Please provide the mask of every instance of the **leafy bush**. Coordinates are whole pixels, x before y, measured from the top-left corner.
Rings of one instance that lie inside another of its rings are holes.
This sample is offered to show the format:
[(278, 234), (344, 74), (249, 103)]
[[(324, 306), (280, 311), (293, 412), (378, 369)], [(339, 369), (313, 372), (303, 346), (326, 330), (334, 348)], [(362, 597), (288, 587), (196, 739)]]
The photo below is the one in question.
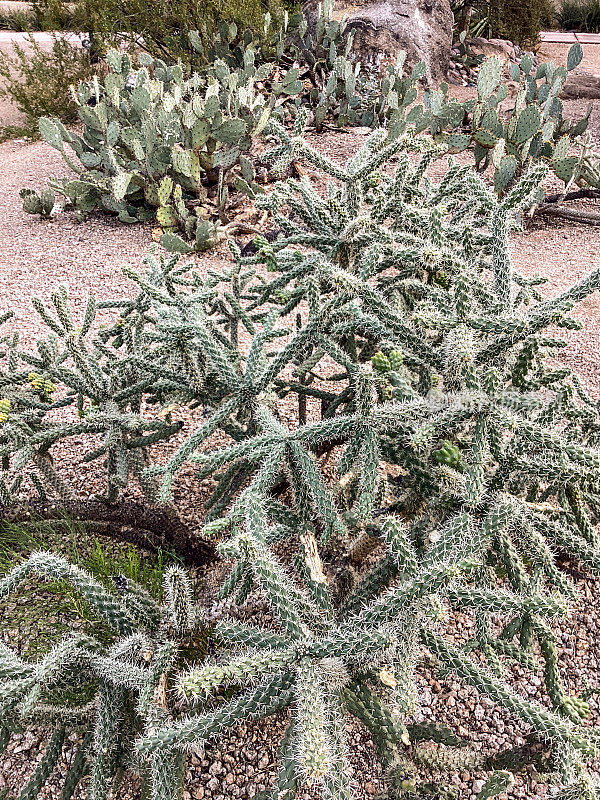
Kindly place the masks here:
[(30, 10), (9, 11), (11, 10), (0, 11), (0, 29), (5, 29), (24, 32), (31, 31), (73, 31), (79, 29), (74, 16), (74, 4), (57, 0), (32, 0)]
[(35, 15), (37, 24), (40, 30), (45, 30), (54, 31), (58, 30), (83, 32), (81, 25), (81, 14), (78, 2), (67, 2), (64, 0), (31, 0), (32, 9)]
[(36, 30), (38, 27), (35, 15), (21, 10), (16, 11), (0, 11), (0, 30), (9, 30), (21, 32)]
[[(293, 158), (326, 172), (332, 182), (323, 198), (306, 179), (284, 181), (256, 202), (271, 210), (282, 234), (273, 241), (256, 239), (257, 254), (244, 258), (232, 243), (232, 270), (203, 278), (188, 264), (151, 257), (144, 273), (125, 272), (138, 285), (135, 298), (99, 304), (90, 299), (83, 321), (75, 321), (63, 289), (54, 293), (49, 306), (33, 301), (50, 333), (34, 353), (21, 353), (9, 334), (3, 376), (2, 495), (16, 519), (24, 470), (44, 499), (73, 496), (52, 450), (70, 436), (94, 438), (84, 460), (104, 463), (107, 499), (113, 503), (135, 476), (150, 499), (170, 500), (173, 480), (186, 462), (197, 464), (197, 480), (215, 478), (204, 531), (233, 566), (218, 596), (242, 602), (257, 590), (269, 605), (277, 625), (270, 627), (218, 618), (211, 633), (221, 645), (216, 660), (199, 657), (202, 619), (181, 571), (169, 572), (162, 612), (130, 582), (108, 593), (80, 571), (48, 554), (37, 554), (0, 581), (0, 597), (29, 577), (60, 577), (74, 584), (116, 632), (112, 646), (72, 637), (33, 667), (5, 648), (0, 651), (2, 723), (10, 729), (40, 720), (57, 720), (48, 751), (33, 777), (35, 793), (57, 758), (65, 727), (86, 731), (82, 754), (68, 779), (72, 787), (88, 764), (91, 796), (103, 799), (123, 763), (150, 777), (154, 800), (176, 797), (184, 754), (237, 722), (293, 708), (273, 796), (293, 795), (306, 782), (320, 787), (326, 799), (351, 796), (344, 717), (352, 713), (370, 729), (393, 796), (416, 797), (428, 792), (413, 776), (421, 740), (441, 742), (440, 763), (472, 757), (450, 731), (412, 720), (418, 701), (414, 678), (427, 653), (435, 670), (449, 672), (512, 712), (548, 743), (562, 798), (599, 798), (584, 763), (597, 752), (599, 731), (582, 724), (589, 711), (583, 699), (567, 694), (559, 673), (555, 638), (547, 620), (563, 616), (576, 591), (553, 554), (559, 548), (596, 573), (600, 568), (597, 516), (600, 505), (599, 409), (575, 374), (552, 359), (564, 343), (553, 330), (578, 327), (568, 312), (600, 286), (599, 268), (552, 300), (541, 300), (538, 279), (521, 276), (512, 265), (509, 240), (520, 210), (535, 198), (546, 169), (538, 163), (500, 200), (471, 168), (452, 163), (438, 184), (424, 174), (441, 149), (428, 137), (408, 131), (391, 142), (378, 130), (343, 168), (315, 151), (303, 140), (304, 112), (290, 133), (272, 119), (270, 128), (278, 143), (267, 156), (281, 172)], [(507, 683), (511, 663), (543, 674), (551, 710), (515, 693)], [(170, 417), (175, 406), (205, 407), (203, 418), (180, 445), (158, 461), (156, 445), (180, 430)], [(474, 614), (473, 639), (451, 642), (442, 623), (456, 611)], [(511, 775), (500, 771), (487, 783), (483, 798), (505, 788)], [(64, 700), (76, 676), (87, 689), (85, 702)], [(113, 310), (113, 321), (97, 327), (96, 310)]]
[(523, 3), (519, 3), (514, 0), (476, 0), (469, 4), (476, 10), (471, 20), (474, 25), (485, 22), (485, 35), (489, 38), (498, 38), (507, 39), (526, 48), (534, 47), (539, 42), (539, 35), (542, 30), (554, 27), (555, 9), (551, 0), (527, 0)]
[(27, 128), (30, 134), (37, 135), (38, 123), (40, 118), (48, 115), (55, 116), (66, 122), (73, 122), (77, 117), (77, 108), (73, 98), (73, 88), (90, 77), (94, 71), (86, 51), (79, 46), (75, 46), (62, 36), (54, 36), (51, 52), (46, 52), (31, 36), (27, 48), (15, 43), (13, 56), (0, 52), (0, 77), (5, 84), (0, 90), (0, 95), (11, 99), (25, 116)]
[(560, 23), (560, 27), (564, 30), (576, 30), (593, 33), (600, 32), (600, 2), (597, 0), (563, 0), (560, 6), (558, 17)]

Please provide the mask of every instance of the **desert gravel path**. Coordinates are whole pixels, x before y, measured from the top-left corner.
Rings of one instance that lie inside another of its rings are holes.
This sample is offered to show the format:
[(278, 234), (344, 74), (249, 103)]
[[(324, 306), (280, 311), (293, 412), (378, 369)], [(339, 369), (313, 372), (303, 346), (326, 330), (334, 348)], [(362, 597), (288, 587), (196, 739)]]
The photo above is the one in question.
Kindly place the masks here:
[(75, 302), (80, 305), (90, 292), (102, 297), (123, 295), (126, 291), (120, 269), (122, 265), (137, 266), (151, 241), (151, 229), (147, 226), (123, 226), (115, 219), (105, 216), (92, 218), (85, 224), (77, 223), (70, 214), (64, 214), (49, 222), (23, 213), (18, 191), (23, 187), (41, 189), (50, 176), (63, 176), (69, 172), (59, 153), (42, 142), (28, 144), (12, 140), (0, 146), (0, 309), (13, 309), (28, 335), (36, 330), (30, 302), (31, 295), (48, 296), (53, 287), (60, 283), (66, 284)]

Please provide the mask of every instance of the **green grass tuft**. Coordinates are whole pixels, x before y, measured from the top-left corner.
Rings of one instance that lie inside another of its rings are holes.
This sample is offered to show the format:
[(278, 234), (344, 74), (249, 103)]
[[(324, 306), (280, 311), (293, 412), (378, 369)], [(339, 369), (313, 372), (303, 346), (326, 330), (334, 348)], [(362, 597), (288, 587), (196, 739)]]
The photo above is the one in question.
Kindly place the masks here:
[[(161, 597), (163, 575), (167, 567), (175, 560), (173, 556), (160, 552), (155, 555), (143, 552), (131, 545), (122, 545), (92, 536), (82, 523), (65, 518), (57, 526), (41, 519), (28, 526), (6, 523), (0, 528), (0, 575), (9, 571), (16, 563), (36, 550), (50, 550), (61, 553), (73, 563), (85, 569), (103, 584), (112, 589), (114, 576), (121, 575), (140, 584), (156, 599)], [(24, 586), (17, 599), (10, 597), (0, 603), (0, 628), (4, 638), (14, 644), (18, 642), (20, 649), (31, 658), (41, 654), (75, 627), (100, 639), (109, 636), (108, 630), (69, 584), (54, 582)]]
[(563, 0), (558, 16), (561, 28), (564, 30), (576, 30), (593, 33), (600, 32), (600, 0)]

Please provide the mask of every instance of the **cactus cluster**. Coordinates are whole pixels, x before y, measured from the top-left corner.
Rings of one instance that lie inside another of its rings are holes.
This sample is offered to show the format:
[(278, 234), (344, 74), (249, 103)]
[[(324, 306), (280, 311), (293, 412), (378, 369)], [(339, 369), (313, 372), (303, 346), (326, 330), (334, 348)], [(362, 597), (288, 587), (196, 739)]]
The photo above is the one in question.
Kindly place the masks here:
[(219, 59), (202, 73), (186, 78), (180, 65), (171, 65), (139, 55), (140, 67), (135, 69), (129, 55), (112, 50), (106, 55), (110, 71), (102, 82), (97, 78), (79, 85), (75, 96), (84, 133), (69, 132), (59, 121), (47, 119), (40, 120), (40, 133), (50, 145), (60, 151), (69, 166), (76, 174), (75, 178), (54, 179), (40, 197), (29, 189), (22, 193), (25, 211), (49, 216), (55, 205), (55, 193), (83, 218), (97, 208), (116, 214), (125, 224), (154, 218), (165, 232), (181, 231), (196, 249), (203, 249), (214, 235), (214, 225), (210, 224), (211, 207), (226, 208), (230, 188), (238, 178), (249, 188), (260, 191), (251, 160), (244, 155), (267, 123), (273, 105), (257, 87), (272, 72), (273, 64), (255, 64), (255, 51), (250, 47), (245, 50), (243, 67), (233, 69)]
[[(325, 122), (334, 122), (338, 125), (375, 127), (383, 123), (388, 115), (397, 118), (399, 110), (404, 112), (417, 98), (417, 84), (425, 74), (425, 64), (419, 63), (408, 78), (403, 75), (404, 56), (402, 52), (396, 64), (387, 66), (382, 73), (359, 63), (352, 51), (354, 32), (348, 24), (347, 17), (335, 18), (333, 0), (326, 0), (318, 6), (314, 25), (310, 26), (303, 14), (284, 15), (281, 27), (274, 26), (270, 16), (266, 14), (263, 36), (259, 38), (248, 31), (243, 36), (244, 47), (253, 46), (265, 60), (272, 60), (277, 66), (267, 87), (276, 95), (278, 108), (285, 106), (286, 116), (294, 118), (301, 107), (310, 107), (315, 130), (321, 130)], [(231, 65), (243, 66), (239, 35), (234, 26), (221, 25), (217, 42), (208, 49), (203, 43), (207, 37), (191, 33), (192, 44), (208, 57), (208, 63), (219, 57)]]
[(325, 122), (386, 128), (390, 142), (410, 129), (431, 135), (451, 153), (472, 149), (476, 166), (481, 172), (493, 165), (495, 191), (502, 196), (532, 163), (545, 162), (566, 185), (600, 187), (598, 156), (583, 139), (591, 111), (575, 124), (565, 120), (559, 95), (568, 74), (583, 58), (580, 44), (570, 49), (566, 69), (551, 62), (540, 65), (534, 75), (529, 55), (511, 67), (511, 77), (520, 84), (512, 110), (501, 107), (508, 97), (508, 87), (501, 82), (502, 66), (496, 57), (485, 60), (479, 70), (477, 99), (464, 102), (448, 98), (448, 84), (425, 89), (423, 105), (417, 102), (419, 85), (426, 75), (425, 63), (418, 63), (405, 75), (405, 53), (383, 69), (365, 69), (352, 54), (353, 33), (345, 19), (334, 20), (331, 0), (321, 6), (312, 32), (301, 14), (285, 17), (280, 28), (266, 14), (264, 36), (238, 32), (236, 25), (220, 24), (212, 39), (195, 31), (185, 34), (205, 64), (199, 72), (141, 54), (136, 68), (128, 54), (112, 50), (107, 54), (108, 75), (82, 83), (74, 93), (84, 134), (68, 131), (59, 121), (43, 118), (39, 126), (43, 138), (61, 153), (76, 177), (53, 179), (40, 194), (28, 188), (21, 191), (24, 211), (48, 219), (65, 206), (75, 210), (80, 220), (97, 208), (116, 214), (125, 224), (154, 218), (160, 227), (162, 245), (179, 254), (211, 248), (228, 233), (221, 225), (233, 191), (236, 205), (244, 194), (253, 200), (264, 191), (265, 170), (258, 176), (251, 148), (265, 130), (270, 116), (289, 121), (310, 108), (312, 124), (320, 131)]
[[(510, 77), (519, 85), (514, 100), (508, 100), (509, 88), (502, 80), (502, 65), (496, 57), (486, 59), (480, 67), (477, 84), (477, 99), (461, 105), (467, 116), (467, 132), (448, 131), (440, 137), (456, 152), (473, 146), (476, 167), (483, 172), (491, 164), (494, 169), (494, 183), (497, 193), (501, 194), (507, 191), (517, 177), (536, 161), (547, 163), (558, 178), (566, 184), (578, 184), (600, 188), (600, 172), (597, 158), (584, 146), (575, 154), (573, 144), (586, 132), (591, 112), (591, 104), (584, 117), (574, 123), (565, 119), (560, 95), (569, 72), (577, 67), (583, 56), (581, 44), (574, 44), (569, 51), (566, 67), (558, 67), (553, 62), (541, 63), (534, 73), (531, 56), (525, 54), (519, 64), (510, 65)], [(444, 123), (451, 103), (443, 103), (437, 116), (442, 115)], [(464, 127), (465, 121), (457, 118), (458, 123)], [(506, 110), (502, 110), (502, 104), (511, 106)]]
[(301, 82), (297, 96), (288, 105), (288, 111), (293, 118), (301, 107), (308, 106), (312, 112), (312, 121), (317, 131), (321, 130), (325, 122), (334, 122), (338, 125), (376, 127), (384, 122), (387, 114), (407, 109), (417, 96), (416, 90), (409, 92), (426, 72), (423, 63), (417, 66), (409, 79), (402, 74), (405, 54), (401, 53), (396, 64), (387, 66), (381, 75), (377, 69), (370, 69), (358, 62), (352, 50), (354, 30), (348, 26), (347, 18), (334, 19), (332, 0), (326, 0), (319, 8), (313, 31), (309, 30), (305, 18), (301, 19), (287, 45), (280, 55), (280, 63), (292, 62), (298, 65), (298, 76)]
[(302, 90), (293, 107), (294, 112), (304, 103), (309, 103), (313, 110), (315, 128), (320, 131), (326, 118), (334, 117), (340, 125), (360, 124), (363, 117), (362, 99), (357, 90), (357, 82), (360, 72), (360, 64), (350, 56), (354, 35), (348, 28), (346, 19), (336, 20), (332, 18), (333, 0), (326, 0), (318, 13), (314, 31), (309, 31), (305, 19), (300, 27), (296, 41), (290, 46), (288, 56), (300, 64), (299, 78), (307, 83), (307, 88)]
[(281, 28), (273, 27), (268, 13), (265, 17), (265, 37), (258, 37), (247, 31), (240, 37), (236, 25), (219, 24), (210, 43), (196, 31), (187, 33), (191, 46), (207, 61), (201, 71), (186, 74), (185, 68), (140, 54), (137, 68), (128, 54), (110, 50), (106, 58), (109, 71), (104, 80), (94, 79), (80, 84), (74, 94), (84, 134), (70, 132), (58, 120), (40, 119), (41, 137), (61, 153), (77, 177), (53, 180), (40, 194), (28, 188), (21, 191), (25, 212), (48, 218), (62, 207), (74, 209), (81, 220), (96, 208), (116, 214), (126, 224), (155, 218), (163, 233), (162, 243), (174, 253), (206, 250), (220, 239), (214, 220), (216, 210), (222, 216), (232, 189), (253, 198), (262, 191), (249, 150), (273, 112), (294, 116), (303, 103), (314, 108), (314, 122), (320, 127), (326, 115), (347, 123), (365, 122), (354, 88), (360, 67), (349, 58), (352, 39), (344, 25), (331, 18), (331, 2), (319, 10), (314, 39), (303, 16), (285, 17)]
[[(291, 709), (277, 777), (268, 798), (294, 797), (308, 783), (332, 800), (348, 800), (353, 793), (344, 720), (349, 713), (367, 726), (387, 775), (389, 797), (436, 797), (438, 790), (418, 781), (419, 763), (450, 770), (478, 759), (450, 730), (414, 722), (419, 703), (417, 675), (424, 662), (442, 674), (451, 673), (510, 712), (546, 741), (554, 759), (553, 778), (565, 798), (600, 798), (585, 764), (597, 754), (600, 732), (588, 724), (586, 699), (569, 694), (561, 678), (552, 620), (564, 618), (577, 590), (554, 556), (559, 549), (593, 572), (599, 572), (600, 412), (576, 373), (555, 364), (562, 330), (578, 327), (569, 311), (600, 286), (600, 268), (551, 299), (542, 299), (539, 278), (520, 275), (510, 258), (510, 235), (545, 177), (546, 166), (535, 164), (500, 198), (473, 169), (450, 160), (444, 177), (436, 182), (425, 173), (446, 147), (410, 128), (390, 141), (386, 130), (377, 130), (343, 167), (320, 154), (303, 138), (307, 116), (301, 109), (291, 132), (271, 118), (274, 146), (265, 157), (281, 172), (292, 159), (323, 171), (331, 180), (324, 196), (306, 178), (281, 181), (256, 203), (270, 213), (279, 235), (263, 238), (248, 257), (231, 241), (231, 269), (202, 275), (191, 262), (151, 254), (143, 272), (124, 271), (136, 286), (130, 299), (90, 303), (78, 321), (63, 289), (34, 305), (49, 333), (31, 353), (7, 332), (0, 383), (4, 401), (0, 443), (3, 504), (18, 501), (29, 479), (43, 498), (73, 498), (54, 447), (70, 437), (90, 439), (82, 460), (103, 464), (109, 505), (136, 479), (150, 502), (170, 502), (179, 470), (194, 464), (197, 481), (213, 478), (203, 531), (231, 567), (218, 595), (241, 606), (238, 616), (218, 615), (208, 632), (216, 644), (214, 657), (178, 657), (202, 616), (191, 604), (190, 588), (180, 571), (165, 586), (165, 611), (130, 584), (109, 593), (76, 569), (47, 554), (33, 556), (0, 581), (0, 597), (32, 574), (71, 581), (115, 632), (110, 647), (72, 636), (33, 665), (0, 648), (0, 722), (9, 732), (41, 719), (54, 720), (55, 733), (34, 780), (40, 786), (57, 756), (65, 729), (81, 729), (85, 748), (76, 769), (90, 771), (95, 800), (108, 798), (113, 776), (123, 764), (147, 777), (153, 800), (177, 798), (185, 754), (238, 722)], [(514, 665), (543, 676), (545, 703), (534, 702), (510, 688), (510, 668)], [(178, 409), (205, 409), (199, 421), (163, 453), (159, 445), (181, 431)], [(457, 612), (474, 616), (471, 640), (448, 637), (446, 623)], [(244, 621), (244, 602), (253, 593), (270, 609), (270, 623)], [(503, 791), (513, 776), (499, 770), (487, 779), (481, 798)], [(60, 692), (72, 683), (93, 687), (95, 704)]]

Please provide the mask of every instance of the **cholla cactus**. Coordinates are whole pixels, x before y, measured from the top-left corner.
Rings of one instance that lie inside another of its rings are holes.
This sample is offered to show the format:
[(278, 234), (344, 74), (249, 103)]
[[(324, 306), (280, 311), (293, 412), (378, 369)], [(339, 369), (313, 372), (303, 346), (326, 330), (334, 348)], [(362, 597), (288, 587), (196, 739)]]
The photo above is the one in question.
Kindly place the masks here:
[[(205, 638), (195, 621), (184, 629), (176, 621), (181, 615), (181, 596), (192, 606), (189, 578), (173, 567), (165, 577), (165, 603), (162, 608), (141, 588), (120, 575), (114, 579), (115, 591), (109, 591), (83, 570), (50, 553), (37, 552), (0, 580), (0, 599), (14, 592), (23, 581), (32, 579), (65, 581), (76, 590), (105, 625), (108, 632), (101, 640), (78, 634), (67, 636), (37, 662), (24, 661), (5, 646), (0, 644), (0, 742), (3, 750), (10, 741), (10, 732), (31, 725), (50, 728), (53, 732), (44, 754), (19, 797), (35, 799), (60, 759), (66, 733), (80, 733), (80, 745), (68, 772), (62, 797), (70, 800), (82, 780), (88, 775), (87, 793), (96, 800), (116, 795), (125, 768), (153, 774), (154, 798), (173, 798), (182, 778), (177, 759), (168, 756), (150, 760), (148, 764), (140, 764), (135, 745), (135, 737), (171, 720), (167, 673), (184, 657), (203, 652)], [(60, 700), (66, 691), (69, 702)]]
[(494, 773), (485, 783), (478, 795), (477, 800), (489, 800), (489, 798), (493, 798), (510, 788), (514, 781), (514, 776), (509, 771), (500, 771)]
[[(376, 131), (345, 167), (333, 163), (303, 141), (303, 114), (290, 133), (272, 121), (276, 145), (267, 156), (281, 170), (291, 159), (307, 161), (332, 179), (324, 197), (306, 180), (281, 182), (259, 205), (271, 211), (281, 233), (245, 259), (234, 245), (232, 271), (202, 278), (187, 264), (150, 257), (144, 275), (128, 272), (139, 292), (131, 301), (104, 303), (119, 316), (104, 329), (72, 324), (65, 296), (56, 295), (53, 312), (36, 304), (53, 335), (36, 356), (19, 353), (11, 339), (3, 385), (12, 407), (1, 433), (6, 479), (32, 465), (45, 492), (62, 490), (55, 466), (39, 468), (54, 442), (74, 434), (101, 433), (112, 499), (133, 475), (154, 496), (168, 503), (178, 471), (188, 462), (216, 480), (204, 531), (233, 565), (218, 595), (242, 604), (254, 591), (269, 605), (275, 623), (266, 627), (221, 617), (212, 632), (220, 647), (214, 658), (180, 667), (171, 651), (199, 620), (179, 569), (168, 574), (165, 594), (171, 609), (156, 622), (156, 668), (119, 655), (134, 649), (140, 598), (111, 598), (76, 573), (67, 572), (120, 634), (111, 651), (88, 660), (100, 683), (96, 722), (116, 742), (113, 705), (139, 687), (137, 739), (129, 762), (152, 771), (155, 800), (173, 798), (183, 755), (237, 722), (291, 709), (274, 796), (293, 796), (307, 781), (335, 800), (353, 796), (344, 720), (349, 712), (370, 730), (394, 793), (420, 791), (407, 765), (424, 757), (416, 743), (429, 739), (455, 747), (451, 732), (413, 723), (419, 700), (415, 678), (425, 657), (443, 673), (451, 672), (528, 724), (556, 750), (565, 797), (578, 785), (595, 792), (584, 765), (596, 752), (598, 732), (585, 725), (586, 703), (567, 694), (560, 677), (555, 641), (547, 620), (564, 617), (576, 588), (555, 561), (555, 549), (565, 550), (594, 572), (600, 568), (600, 553), (594, 525), (600, 505), (598, 409), (575, 374), (546, 360), (563, 342), (547, 328), (573, 328), (572, 306), (600, 287), (599, 269), (553, 299), (541, 299), (538, 280), (515, 271), (508, 246), (520, 212), (535, 197), (546, 170), (538, 165), (500, 200), (470, 168), (451, 163), (438, 184), (425, 174), (441, 150), (432, 140), (409, 131), (389, 143), (385, 131)], [(153, 409), (205, 405), (206, 416), (175, 451), (151, 461), (148, 446), (171, 435), (169, 415)], [(514, 663), (544, 673), (547, 703), (533, 703), (510, 688), (508, 667)], [(29, 679), (7, 653), (8, 682), (2, 690), (12, 713), (32, 707)], [(473, 640), (453, 641), (446, 635), (445, 620), (460, 610), (474, 614)], [(111, 762), (94, 734), (91, 774), (104, 787)], [(28, 378), (30, 370), (58, 387), (49, 402), (41, 402)], [(84, 411), (79, 423), (49, 421), (56, 404)], [(47, 656), (66, 682), (71, 651)], [(177, 688), (177, 713), (164, 701), (166, 684)], [(10, 590), (30, 567), (19, 567), (3, 584)], [(224, 432), (228, 443), (210, 450), (210, 436)], [(460, 754), (451, 751), (437, 763), (460, 763)], [(507, 776), (498, 773), (489, 783), (492, 792)], [(36, 666), (40, 680), (57, 673)], [(117, 675), (119, 693), (105, 688)]]

